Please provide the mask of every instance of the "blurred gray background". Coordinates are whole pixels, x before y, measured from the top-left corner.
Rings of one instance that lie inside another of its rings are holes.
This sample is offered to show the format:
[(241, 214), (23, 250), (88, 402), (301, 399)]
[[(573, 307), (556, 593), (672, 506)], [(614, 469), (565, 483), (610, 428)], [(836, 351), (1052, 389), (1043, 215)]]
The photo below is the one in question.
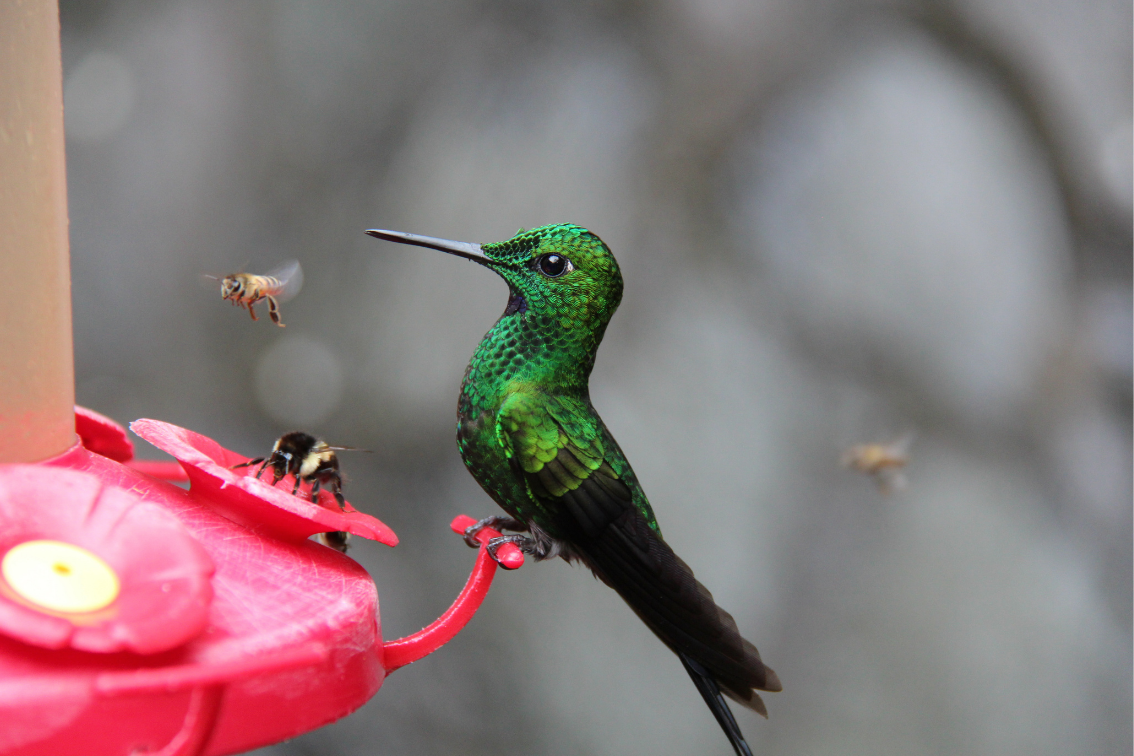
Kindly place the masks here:
[[(299, 428), (376, 454), (344, 456), (348, 497), (401, 535), (397, 550), (356, 541), (352, 554), (375, 576), (386, 638), (404, 636), (436, 618), (460, 589), (474, 556), (446, 526), (454, 515), (496, 513), (460, 462), (453, 438), (457, 390), (469, 355), (506, 304), (506, 287), (489, 272), (444, 254), (378, 242), (361, 233), (376, 226), (471, 241), (496, 241), (541, 224), (572, 221), (595, 230), (619, 256), (627, 287), (592, 376), (593, 400), (635, 466), (669, 539), (783, 679), (785, 692), (766, 696), (771, 720), (737, 713), (757, 754), (1127, 754), (1131, 752), (1131, 5), (1129, 0), (957, 0), (953, 2), (670, 0), (360, 2), (356, 0), (221, 3), (63, 0), (62, 14), (78, 401), (123, 422), (152, 416), (190, 427), (248, 455), (265, 453), (279, 433)], [(730, 748), (678, 662), (589, 572), (554, 561), (502, 575), (472, 625), (444, 650), (392, 676), (372, 702), (340, 723), (255, 753), (264, 756), (332, 754), (730, 754)], [(196, 283), (198, 273), (259, 272), (294, 256), (307, 271), (304, 291), (282, 307), (286, 329), (251, 320)], [(838, 468), (839, 453), (853, 443), (888, 440), (916, 430), (906, 490), (884, 497), (869, 478)]]

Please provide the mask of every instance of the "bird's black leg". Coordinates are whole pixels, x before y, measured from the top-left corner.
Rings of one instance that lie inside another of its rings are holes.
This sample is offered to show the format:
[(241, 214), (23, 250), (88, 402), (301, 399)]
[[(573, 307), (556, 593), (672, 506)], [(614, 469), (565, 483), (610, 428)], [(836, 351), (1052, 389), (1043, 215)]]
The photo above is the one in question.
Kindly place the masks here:
[(480, 520), (473, 525), (468, 527), (464, 532), (464, 540), (471, 548), (479, 548), (480, 542), (475, 538), (480, 531), (487, 527), (496, 530), (508, 530), (524, 532), (529, 530), (527, 525), (513, 518), (501, 515), (487, 517)]
[(534, 539), (528, 536), (515, 534), (516, 535), (505, 535), (490, 539), (486, 545), (486, 549), (489, 555), (499, 564), (500, 562), (496, 552), (503, 545), (507, 543), (515, 544), (524, 554), (534, 554), (536, 551), (536, 543)]

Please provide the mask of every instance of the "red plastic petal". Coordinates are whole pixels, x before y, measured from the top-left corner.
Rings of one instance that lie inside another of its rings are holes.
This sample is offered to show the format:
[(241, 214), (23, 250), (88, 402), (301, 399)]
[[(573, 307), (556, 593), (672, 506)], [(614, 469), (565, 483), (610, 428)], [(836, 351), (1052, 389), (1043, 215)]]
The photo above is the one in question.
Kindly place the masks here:
[(76, 405), (75, 412), (76, 432), (83, 446), (89, 450), (119, 462), (128, 462), (134, 458), (134, 446), (127, 436), (125, 428), (106, 416), (89, 409)]
[(188, 476), (178, 462), (161, 460), (134, 460), (134, 447), (126, 433), (126, 429), (109, 418), (87, 408), (75, 405), (76, 432), (83, 447), (91, 451), (157, 478), (174, 482), (189, 481)]
[(36, 607), (0, 582), (0, 632), (29, 643), (50, 648), (67, 647), (101, 653), (128, 651), (147, 655), (174, 648), (199, 635), (205, 627), (212, 594), (210, 579), (215, 567), (203, 549), (170, 513), (143, 501), (134, 492), (106, 484), (90, 474), (28, 465), (0, 465), (0, 555), (23, 542), (44, 539), (66, 542), (95, 553), (113, 569), (121, 585), (116, 599), (108, 606), (95, 612), (70, 614)]
[(174, 460), (143, 460), (133, 459), (126, 463), (128, 467), (161, 480), (173, 482), (181, 482), (188, 481), (189, 477), (180, 463)]
[(322, 532), (343, 531), (392, 546), (397, 545), (398, 539), (392, 530), (378, 519), (357, 511), (348, 504), (341, 513), (328, 492), (322, 492), (321, 501), (329, 502), (330, 506), (314, 503), (273, 486), (251, 474), (251, 468), (230, 469), (248, 458), (226, 449), (213, 440), (189, 430), (156, 420), (139, 419), (129, 425), (133, 432), (174, 457), (181, 463), (189, 477), (192, 492), (226, 517), (255, 531), (266, 533), (283, 540), (297, 541)]

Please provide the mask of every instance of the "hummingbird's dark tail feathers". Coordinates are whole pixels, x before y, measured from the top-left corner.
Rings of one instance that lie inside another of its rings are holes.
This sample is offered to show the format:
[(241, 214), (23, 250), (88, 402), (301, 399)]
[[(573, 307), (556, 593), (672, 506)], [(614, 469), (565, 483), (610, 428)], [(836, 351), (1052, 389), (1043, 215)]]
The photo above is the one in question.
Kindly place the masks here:
[[(601, 580), (617, 591), (654, 633), (689, 666), (690, 662), (696, 665), (693, 669), (712, 682), (714, 687), (742, 705), (766, 717), (768, 712), (756, 690), (778, 691), (783, 688), (775, 671), (764, 665), (756, 648), (741, 636), (731, 615), (716, 604), (710, 592), (696, 580), (691, 569), (674, 552), (636, 509), (627, 508), (603, 527), (593, 529), (589, 538), (572, 539), (572, 547)], [(564, 497), (569, 505), (577, 504), (584, 486)], [(710, 706), (720, 719), (720, 712), (711, 701)]]
[(678, 653), (680, 660), (734, 748), (738, 756), (753, 756), (752, 752), (743, 736), (733, 715), (722, 695), (719, 687), (716, 682), (701, 665), (684, 654)]

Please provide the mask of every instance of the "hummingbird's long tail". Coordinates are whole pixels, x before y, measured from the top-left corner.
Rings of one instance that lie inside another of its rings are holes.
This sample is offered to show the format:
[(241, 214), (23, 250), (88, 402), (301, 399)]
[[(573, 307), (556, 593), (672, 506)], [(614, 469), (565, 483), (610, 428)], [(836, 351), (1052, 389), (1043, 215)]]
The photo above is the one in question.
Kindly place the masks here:
[[(590, 537), (573, 541), (572, 547), (602, 581), (617, 591), (652, 631), (679, 657), (740, 756), (747, 756), (751, 753), (721, 693), (765, 717), (766, 709), (756, 690), (777, 691), (783, 689), (775, 672), (763, 663), (756, 648), (741, 636), (732, 617), (715, 603), (710, 592), (696, 580), (691, 569), (648, 524), (638, 511), (628, 508), (601, 528), (592, 529)], [(568, 510), (585, 514), (586, 503), (573, 491), (563, 497)]]
[(677, 654), (683, 665), (731, 743), (738, 756), (754, 756), (741, 731), (716, 682), (701, 665), (684, 654)]

